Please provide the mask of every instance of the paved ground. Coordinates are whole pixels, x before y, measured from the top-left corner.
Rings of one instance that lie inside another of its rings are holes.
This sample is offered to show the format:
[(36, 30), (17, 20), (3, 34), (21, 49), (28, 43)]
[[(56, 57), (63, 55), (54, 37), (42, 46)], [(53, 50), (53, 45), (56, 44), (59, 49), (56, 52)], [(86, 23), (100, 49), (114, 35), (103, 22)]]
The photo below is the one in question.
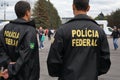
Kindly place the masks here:
[[(110, 47), (111, 55), (111, 60), (112, 64), (109, 72), (106, 74), (99, 77), (99, 80), (120, 80), (120, 47), (117, 49), (119, 50), (114, 50), (113, 47), (112, 39), (110, 38), (108, 38), (109, 43)], [(45, 44), (45, 48), (41, 50), (40, 51), (40, 59), (41, 71), (39, 72), (41, 72), (40, 76), (40, 80), (57, 80), (57, 78), (50, 77), (48, 74), (46, 63), (46, 61), (49, 49), (50, 45), (50, 41), (48, 41), (47, 37), (46, 40), (44, 44)], [(119, 42), (119, 46), (120, 46), (120, 39), (117, 41)]]

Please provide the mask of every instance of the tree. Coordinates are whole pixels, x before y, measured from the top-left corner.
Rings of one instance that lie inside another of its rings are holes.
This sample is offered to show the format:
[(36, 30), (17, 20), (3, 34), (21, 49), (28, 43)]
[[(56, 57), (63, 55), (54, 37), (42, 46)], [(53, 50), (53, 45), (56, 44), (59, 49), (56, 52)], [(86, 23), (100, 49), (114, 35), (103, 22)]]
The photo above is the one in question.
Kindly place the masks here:
[(108, 25), (112, 27), (116, 26), (116, 27), (120, 28), (120, 9), (115, 10), (117, 11), (111, 13), (111, 14), (107, 16), (108, 24)]
[(49, 21), (50, 25), (50, 27), (55, 28), (57, 28), (61, 23), (60, 16), (59, 18), (58, 13), (56, 9), (53, 5), (53, 3), (52, 5), (49, 1), (48, 3), (48, 11), (49, 19), (50, 23)]
[(39, 27), (41, 26), (45, 28), (49, 25), (48, 22), (48, 15), (47, 17), (48, 13), (47, 15), (47, 9), (45, 0), (38, 0), (35, 5), (35, 6), (33, 10), (33, 18), (34, 18), (36, 22), (36, 26)]
[(57, 28), (59, 24), (60, 26), (61, 23), (60, 18), (58, 14), (56, 9), (55, 8), (52, 4), (53, 3), (48, 2), (50, 1), (42, 0), (38, 0), (35, 5), (35, 6), (33, 10), (33, 18), (35, 18), (37, 28), (38, 27), (42, 26), (44, 28)]
[(102, 12), (94, 19), (97, 20), (106, 20), (106, 18)]

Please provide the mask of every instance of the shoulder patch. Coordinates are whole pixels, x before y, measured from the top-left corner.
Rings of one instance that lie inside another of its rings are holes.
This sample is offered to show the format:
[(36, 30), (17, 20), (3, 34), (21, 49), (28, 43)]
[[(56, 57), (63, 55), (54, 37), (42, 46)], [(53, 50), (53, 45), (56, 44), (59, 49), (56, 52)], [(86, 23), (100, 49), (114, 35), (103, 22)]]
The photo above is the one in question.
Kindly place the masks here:
[(34, 49), (35, 45), (34, 43), (30, 43), (30, 48), (33, 49)]

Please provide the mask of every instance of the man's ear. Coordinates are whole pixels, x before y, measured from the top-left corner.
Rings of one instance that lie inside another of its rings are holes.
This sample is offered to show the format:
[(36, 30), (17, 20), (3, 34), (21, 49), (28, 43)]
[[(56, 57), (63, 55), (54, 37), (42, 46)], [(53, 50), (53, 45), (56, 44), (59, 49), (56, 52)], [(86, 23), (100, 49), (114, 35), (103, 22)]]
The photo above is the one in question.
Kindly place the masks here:
[(27, 10), (25, 15), (28, 16), (29, 16), (29, 11)]
[(76, 15), (76, 8), (74, 4), (72, 6), (73, 10), (73, 14)]
[(31, 13), (28, 9), (26, 12), (26, 16), (29, 20), (31, 16)]
[(74, 4), (72, 5), (73, 11), (77, 9), (76, 8)]
[(86, 11), (88, 12), (90, 10), (90, 6), (89, 5)]

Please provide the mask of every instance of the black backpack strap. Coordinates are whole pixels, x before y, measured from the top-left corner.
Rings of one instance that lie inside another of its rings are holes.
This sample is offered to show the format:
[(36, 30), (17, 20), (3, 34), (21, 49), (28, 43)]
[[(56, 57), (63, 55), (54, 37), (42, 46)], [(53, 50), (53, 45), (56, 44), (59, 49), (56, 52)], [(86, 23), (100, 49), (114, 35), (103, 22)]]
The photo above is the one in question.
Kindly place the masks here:
[(83, 18), (74, 18), (65, 23), (69, 23), (75, 21), (90, 21), (98, 25), (99, 27), (99, 25), (95, 20)]

